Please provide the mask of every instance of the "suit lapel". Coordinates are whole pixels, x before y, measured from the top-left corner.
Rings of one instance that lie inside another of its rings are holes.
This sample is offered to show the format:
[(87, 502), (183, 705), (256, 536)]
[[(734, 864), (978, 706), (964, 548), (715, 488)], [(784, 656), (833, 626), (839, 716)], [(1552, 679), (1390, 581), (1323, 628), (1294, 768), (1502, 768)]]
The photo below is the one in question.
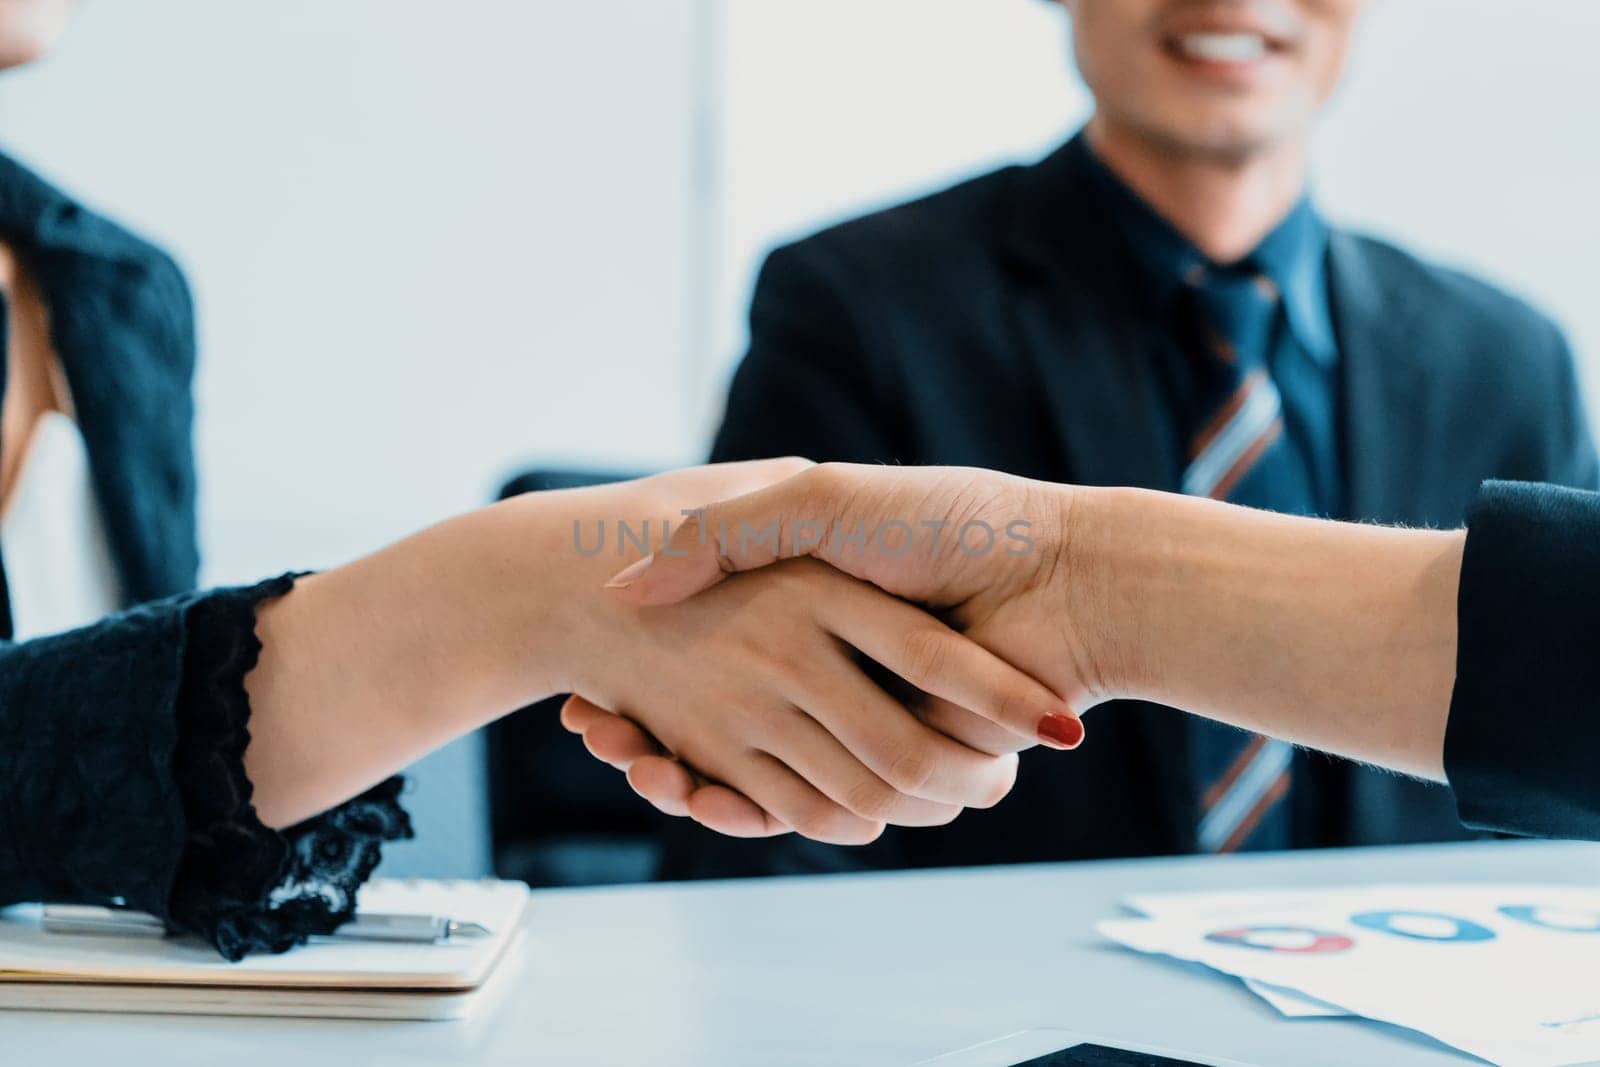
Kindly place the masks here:
[(1180, 479), (1170, 433), (1171, 417), (1162, 398), (1155, 372), (1156, 345), (1162, 343), (1161, 326), (1140, 299), (1142, 295), (1120, 235), (1093, 206), (1092, 191), (1074, 166), (1071, 144), (1021, 174), (1011, 222), (1010, 247), (1024, 273), (1017, 303), (1017, 342), (1035, 372), (1065, 473), (1080, 484), (1175, 488)]
[(1405, 302), (1386, 302), (1368, 253), (1356, 237), (1336, 231), (1329, 240), (1330, 297), (1343, 374), (1343, 430), (1348, 519), (1375, 521), (1408, 521), (1417, 510), (1418, 494), (1426, 490), (1426, 444), (1431, 436), (1427, 395), (1415, 355), (1417, 325)]
[[(1158, 345), (1164, 343), (1163, 325), (1145, 301), (1121, 237), (1094, 208), (1093, 194), (1075, 168), (1070, 145), (1020, 174), (1009, 244), (1021, 273), (1016, 304), (1016, 343), (1033, 370), (1060, 460), (1053, 477), (1087, 485), (1177, 489), (1181, 478), (1172, 416), (1156, 376)], [(1157, 790), (1151, 813), (1161, 824), (1161, 837), (1175, 851), (1186, 850), (1192, 841), (1195, 812), (1186, 717), (1168, 708), (1133, 701), (1102, 712), (1137, 739), (1129, 772), (1153, 783)]]

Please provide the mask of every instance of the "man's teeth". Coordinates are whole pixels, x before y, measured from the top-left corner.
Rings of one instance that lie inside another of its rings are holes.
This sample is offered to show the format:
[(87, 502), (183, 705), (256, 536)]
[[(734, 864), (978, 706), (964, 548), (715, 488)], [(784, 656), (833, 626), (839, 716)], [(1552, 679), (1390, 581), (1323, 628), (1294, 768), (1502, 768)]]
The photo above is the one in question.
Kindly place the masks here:
[(1240, 63), (1253, 61), (1264, 57), (1268, 50), (1267, 41), (1261, 35), (1249, 33), (1198, 33), (1179, 36), (1178, 43), (1180, 50), (1189, 57), (1216, 62)]

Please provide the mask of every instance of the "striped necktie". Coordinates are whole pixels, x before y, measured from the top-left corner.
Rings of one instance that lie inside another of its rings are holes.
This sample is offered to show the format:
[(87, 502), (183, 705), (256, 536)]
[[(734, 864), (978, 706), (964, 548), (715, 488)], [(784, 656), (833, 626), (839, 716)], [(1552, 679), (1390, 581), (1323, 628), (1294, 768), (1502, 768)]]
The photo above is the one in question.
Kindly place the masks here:
[[(1281, 309), (1278, 291), (1269, 279), (1248, 265), (1230, 269), (1196, 268), (1186, 277), (1180, 316), (1184, 345), (1194, 353), (1208, 416), (1192, 438), (1182, 484), (1184, 493), (1284, 512), (1310, 514), (1316, 509), (1310, 479), (1283, 436), (1282, 400), (1266, 366), (1272, 331)], [(1293, 746), (1204, 720), (1195, 720), (1195, 768), (1199, 789), (1197, 848), (1209, 853), (1286, 848), (1292, 843), (1289, 805), (1284, 802), (1290, 789)]]

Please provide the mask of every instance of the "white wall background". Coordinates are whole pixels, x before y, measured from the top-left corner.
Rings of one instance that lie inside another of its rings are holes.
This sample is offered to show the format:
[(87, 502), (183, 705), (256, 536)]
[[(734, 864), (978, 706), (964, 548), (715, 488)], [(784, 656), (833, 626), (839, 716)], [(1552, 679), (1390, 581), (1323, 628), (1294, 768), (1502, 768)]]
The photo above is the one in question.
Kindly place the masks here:
[(90, 0), (55, 57), (0, 79), (0, 143), (88, 200), (172, 248), (189, 271), (199, 301), (202, 350), (198, 442), (208, 579), (247, 579), (277, 568), (334, 563), (487, 497), (521, 458), (583, 457), (626, 464), (691, 458), (686, 340), (701, 249), (695, 127), (703, 35), (698, 0), (608, 0), (603, 4), (411, 0)]

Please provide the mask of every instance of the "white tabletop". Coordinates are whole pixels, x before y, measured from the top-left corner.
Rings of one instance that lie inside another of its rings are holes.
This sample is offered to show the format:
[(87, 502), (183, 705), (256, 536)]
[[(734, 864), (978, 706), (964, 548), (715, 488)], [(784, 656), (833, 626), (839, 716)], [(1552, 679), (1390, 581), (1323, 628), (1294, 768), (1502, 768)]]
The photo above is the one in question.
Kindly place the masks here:
[(1283, 1020), (1231, 980), (1197, 968), (1134, 954), (1099, 940), (1091, 924), (1119, 913), (1118, 898), (1135, 891), (1408, 881), (1523, 881), (1593, 885), (1600, 879), (1600, 846), (1517, 841), (1380, 850), (1350, 850), (652, 886), (538, 893), (524, 970), (506, 1002), (494, 1013), (462, 1023), (379, 1023), (0, 1012), (0, 1059), (7, 1063), (141, 1067), (194, 1062), (229, 1067), (291, 1067), (438, 1062), (461, 1064), (904, 1064), (1021, 1029), (1045, 1026), (1260, 1064), (1458, 1065), (1476, 1062), (1408, 1031), (1348, 1020)]

